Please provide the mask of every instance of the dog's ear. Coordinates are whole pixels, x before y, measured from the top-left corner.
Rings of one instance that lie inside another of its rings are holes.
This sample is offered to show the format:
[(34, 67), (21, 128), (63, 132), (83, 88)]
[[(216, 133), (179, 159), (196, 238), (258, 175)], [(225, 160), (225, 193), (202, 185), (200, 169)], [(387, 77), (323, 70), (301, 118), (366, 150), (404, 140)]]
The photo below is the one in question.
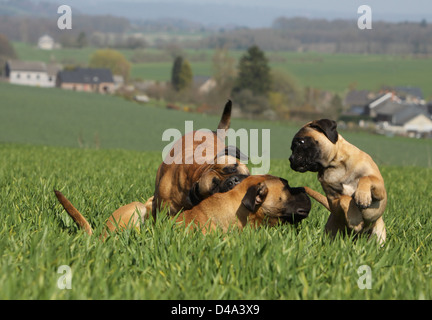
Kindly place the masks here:
[(235, 146), (226, 146), (224, 150), (218, 154), (217, 154), (215, 158), (217, 158), (224, 155), (235, 157), (237, 159), (243, 162), (247, 162), (248, 160), (248, 156), (243, 153)]
[(335, 121), (327, 119), (323, 119), (319, 120), (316, 120), (312, 122), (309, 126), (310, 127), (316, 129), (324, 134), (331, 142), (335, 144), (336, 143), (338, 139), (337, 124)]
[(202, 201), (202, 197), (200, 193), (199, 187), (199, 183), (197, 181), (192, 187), (189, 192), (186, 201), (187, 203), (190, 208), (194, 207)]
[(267, 195), (268, 191), (268, 189), (266, 185), (262, 183), (259, 183), (259, 184), (249, 187), (245, 195), (242, 200), (242, 203), (249, 211), (254, 212), (256, 211), (257, 207), (261, 205), (264, 201)]

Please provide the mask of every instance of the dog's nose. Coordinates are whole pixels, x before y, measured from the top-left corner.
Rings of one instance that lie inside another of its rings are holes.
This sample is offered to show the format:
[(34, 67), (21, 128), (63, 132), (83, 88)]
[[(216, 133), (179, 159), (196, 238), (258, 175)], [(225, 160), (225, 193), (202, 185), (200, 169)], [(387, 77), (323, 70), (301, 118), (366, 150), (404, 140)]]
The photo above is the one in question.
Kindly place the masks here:
[(235, 177), (235, 176), (231, 178), (230, 179), (228, 182), (228, 186), (231, 187), (232, 187), (238, 183), (239, 181), (238, 177)]

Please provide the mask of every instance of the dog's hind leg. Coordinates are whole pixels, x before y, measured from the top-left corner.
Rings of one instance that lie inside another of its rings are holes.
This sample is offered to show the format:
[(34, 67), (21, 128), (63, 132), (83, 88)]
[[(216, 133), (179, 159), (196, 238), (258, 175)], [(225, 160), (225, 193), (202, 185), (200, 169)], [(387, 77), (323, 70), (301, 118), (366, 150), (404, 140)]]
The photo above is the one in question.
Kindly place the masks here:
[(370, 238), (374, 236), (375, 234), (377, 237), (377, 242), (382, 246), (383, 246), (386, 240), (386, 231), (385, 224), (381, 216), (375, 223), (374, 226), (371, 231)]
[(354, 199), (350, 196), (342, 195), (337, 201), (339, 202), (339, 206), (343, 211), (349, 228), (353, 229), (356, 232), (360, 232), (364, 227), (364, 222), (362, 213), (358, 207), (357, 206)]

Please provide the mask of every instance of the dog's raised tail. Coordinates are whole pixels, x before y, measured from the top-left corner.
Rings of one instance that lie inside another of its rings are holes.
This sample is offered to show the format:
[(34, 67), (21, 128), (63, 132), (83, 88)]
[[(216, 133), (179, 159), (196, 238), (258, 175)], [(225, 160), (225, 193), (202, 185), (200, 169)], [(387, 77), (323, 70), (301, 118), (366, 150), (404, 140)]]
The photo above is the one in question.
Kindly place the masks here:
[(318, 192), (305, 186), (304, 188), (307, 194), (318, 202), (322, 205), (328, 210), (330, 211), (328, 200), (325, 196)]
[(90, 225), (86, 219), (84, 217), (72, 204), (60, 191), (56, 190), (54, 190), (55, 195), (66, 211), (72, 218), (78, 226), (82, 228), (87, 234), (92, 235), (93, 233), (92, 229)]
[(217, 129), (222, 129), (227, 130), (228, 128), (229, 130), (231, 117), (232, 103), (229, 99), (224, 108), (224, 110), (222, 116)]

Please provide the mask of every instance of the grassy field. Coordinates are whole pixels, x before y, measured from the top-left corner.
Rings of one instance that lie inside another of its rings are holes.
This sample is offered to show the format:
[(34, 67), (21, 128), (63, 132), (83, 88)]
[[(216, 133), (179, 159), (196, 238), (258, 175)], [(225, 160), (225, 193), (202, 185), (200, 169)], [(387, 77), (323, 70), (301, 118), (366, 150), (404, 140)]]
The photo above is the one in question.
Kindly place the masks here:
[[(389, 196), (389, 203), (384, 217), (387, 225), (388, 241), (382, 249), (373, 241), (337, 238), (333, 241), (323, 237), (323, 230), (328, 213), (314, 202), (310, 217), (297, 226), (284, 225), (273, 228), (247, 229), (242, 232), (233, 231), (226, 235), (215, 233), (204, 236), (198, 232), (187, 233), (182, 229), (173, 228), (171, 222), (162, 214), (155, 225), (150, 220), (145, 223), (141, 232), (132, 231), (119, 234), (103, 243), (96, 237), (89, 237), (75, 226), (54, 197), (53, 188), (61, 189), (88, 219), (98, 233), (111, 212), (121, 205), (134, 201), (144, 201), (152, 195), (155, 173), (160, 161), (157, 153), (115, 150), (82, 150), (72, 148), (0, 144), (0, 299), (269, 299), (432, 299), (432, 253), (430, 249), (432, 224), (430, 217), (430, 186), (432, 182), (431, 168), (381, 166)], [(292, 186), (307, 185), (320, 190), (314, 174), (299, 174), (291, 171), (286, 160), (273, 160), (270, 173), (287, 178)], [(71, 290), (61, 290), (57, 284), (62, 274), (56, 273), (61, 265), (70, 266), (72, 274)], [(358, 268), (365, 265), (371, 268), (372, 288), (361, 290), (358, 286), (359, 277)]]
[[(300, 85), (312, 87), (344, 94), (350, 85), (356, 85), (357, 89), (378, 90), (384, 85), (389, 86), (414, 86), (422, 89), (426, 99), (432, 99), (432, 88), (429, 84), (430, 72), (432, 68), (432, 58), (417, 58), (410, 56), (339, 54), (301, 53), (288, 52), (268, 52), (271, 68), (287, 72), (297, 79)], [(88, 47), (83, 49), (60, 49), (52, 51), (43, 51), (24, 43), (14, 43), (14, 46), (21, 60), (35, 60), (48, 62), (53, 59), (60, 62), (88, 64), (91, 54), (97, 49)], [(153, 49), (144, 50), (154, 56), (158, 52), (167, 57), (166, 61), (143, 63), (136, 63), (132, 65), (131, 76), (135, 78), (164, 81), (169, 80), (173, 62), (164, 52)], [(184, 50), (186, 56), (203, 56), (201, 60), (191, 62), (193, 74), (211, 76), (213, 50)], [(230, 51), (231, 56), (238, 60), (245, 51)], [(134, 50), (120, 50), (129, 60), (134, 54)]]
[[(146, 221), (141, 232), (122, 232), (103, 243), (96, 237), (89, 237), (76, 227), (54, 197), (53, 188), (60, 189), (90, 221), (97, 233), (101, 232), (105, 221), (116, 208), (133, 201), (144, 201), (153, 194), (155, 174), (161, 160), (161, 149), (168, 143), (161, 140), (162, 132), (168, 128), (179, 128), (183, 133), (185, 120), (193, 120), (195, 128), (215, 128), (219, 117), (172, 111), (125, 101), (119, 98), (49, 89), (32, 88), (0, 84), (0, 299), (317, 299), (432, 299), (431, 206), (430, 187), (432, 183), (432, 141), (376, 136), (364, 133), (343, 132), (344, 137), (369, 153), (378, 162), (385, 181), (388, 194), (388, 204), (384, 217), (387, 227), (388, 241), (382, 249), (373, 241), (338, 238), (332, 241), (322, 236), (328, 213), (314, 202), (309, 218), (298, 226), (284, 225), (273, 228), (247, 229), (243, 232), (232, 231), (227, 235), (216, 233), (204, 236), (198, 232), (187, 233), (182, 229), (176, 229), (162, 213), (156, 224)], [(299, 174), (290, 170), (288, 160), (290, 142), (299, 125), (232, 119), (232, 128), (271, 129), (271, 159), (270, 174), (286, 178), (292, 186), (307, 185), (317, 190), (321, 189), (314, 173)], [(61, 275), (57, 271), (61, 265), (70, 266), (72, 273), (72, 290), (61, 290), (57, 284)], [(365, 265), (371, 268), (372, 289), (360, 290), (358, 268)]]

